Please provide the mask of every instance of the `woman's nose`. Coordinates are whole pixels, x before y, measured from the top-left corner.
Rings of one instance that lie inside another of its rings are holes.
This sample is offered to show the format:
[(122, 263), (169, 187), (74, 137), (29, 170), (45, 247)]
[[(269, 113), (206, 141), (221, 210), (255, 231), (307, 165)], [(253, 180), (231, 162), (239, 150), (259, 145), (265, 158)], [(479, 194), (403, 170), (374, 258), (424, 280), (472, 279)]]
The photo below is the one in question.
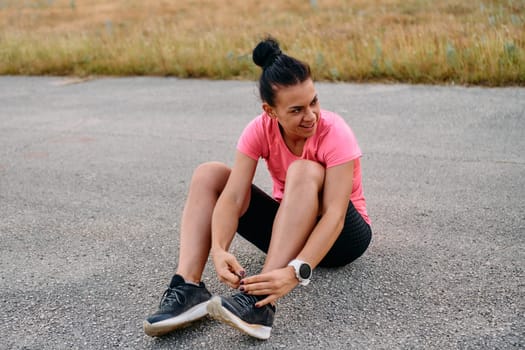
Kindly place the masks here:
[(307, 108), (306, 111), (304, 119), (309, 120), (315, 120), (316, 118), (316, 114), (315, 114), (313, 109), (311, 108)]

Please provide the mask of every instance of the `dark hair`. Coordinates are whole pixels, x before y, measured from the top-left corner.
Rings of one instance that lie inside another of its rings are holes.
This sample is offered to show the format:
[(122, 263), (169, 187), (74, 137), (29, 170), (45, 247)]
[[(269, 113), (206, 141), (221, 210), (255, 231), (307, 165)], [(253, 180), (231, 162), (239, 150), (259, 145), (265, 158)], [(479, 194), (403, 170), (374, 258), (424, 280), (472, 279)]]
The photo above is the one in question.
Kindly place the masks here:
[(311, 71), (309, 65), (299, 60), (285, 54), (281, 50), (277, 41), (273, 37), (268, 37), (257, 45), (253, 51), (252, 57), (255, 64), (262, 68), (262, 73), (259, 79), (259, 92), (262, 100), (272, 106), (275, 106), (275, 97), (278, 87), (289, 86), (304, 82), (311, 77)]

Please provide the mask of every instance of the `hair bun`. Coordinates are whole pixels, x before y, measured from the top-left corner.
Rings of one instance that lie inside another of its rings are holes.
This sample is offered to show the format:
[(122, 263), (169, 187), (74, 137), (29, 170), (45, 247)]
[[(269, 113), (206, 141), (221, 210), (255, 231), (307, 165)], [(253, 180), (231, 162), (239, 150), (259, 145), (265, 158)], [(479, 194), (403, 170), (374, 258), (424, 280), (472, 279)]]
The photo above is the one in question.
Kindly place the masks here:
[(264, 69), (271, 65), (275, 60), (278, 56), (282, 54), (279, 44), (274, 38), (268, 37), (257, 45), (253, 51), (252, 58), (255, 64), (263, 68)]

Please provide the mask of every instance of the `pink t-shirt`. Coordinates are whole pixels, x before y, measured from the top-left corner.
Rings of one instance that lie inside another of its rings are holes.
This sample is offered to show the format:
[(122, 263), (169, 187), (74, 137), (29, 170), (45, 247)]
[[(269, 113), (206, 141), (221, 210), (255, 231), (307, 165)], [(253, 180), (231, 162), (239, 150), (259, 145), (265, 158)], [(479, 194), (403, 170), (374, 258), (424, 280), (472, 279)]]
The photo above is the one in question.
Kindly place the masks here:
[(255, 160), (264, 158), (273, 181), (273, 196), (276, 200), (281, 201), (284, 191), (286, 172), (290, 164), (297, 159), (305, 159), (315, 161), (327, 168), (339, 165), (354, 160), (353, 186), (350, 198), (354, 206), (368, 224), (370, 223), (366, 208), (366, 204), (362, 188), (360, 158), (362, 154), (352, 130), (340, 115), (322, 109), (315, 134), (307, 139), (303, 149), (303, 153), (300, 157), (293, 154), (286, 145), (281, 135), (277, 120), (271, 118), (265, 113), (258, 116), (247, 125), (240, 137), (236, 148), (242, 153)]

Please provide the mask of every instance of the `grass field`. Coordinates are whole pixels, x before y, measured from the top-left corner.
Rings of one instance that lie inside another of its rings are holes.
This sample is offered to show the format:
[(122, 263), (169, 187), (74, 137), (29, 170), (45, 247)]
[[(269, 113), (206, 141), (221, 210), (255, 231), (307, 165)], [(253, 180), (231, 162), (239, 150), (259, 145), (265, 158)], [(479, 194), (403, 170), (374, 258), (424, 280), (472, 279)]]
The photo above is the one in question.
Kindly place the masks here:
[(339, 81), (395, 81), (417, 83), (448, 83), (490, 85), (525, 85), (525, 0), (289, 0), (271, 1), (225, 0), (0, 0), (0, 74), (107, 75), (165, 75), (183, 77), (203, 77), (215, 79), (255, 79), (260, 71), (251, 61), (251, 51), (259, 39), (270, 33), (278, 39), (286, 52), (310, 63), (318, 80)]

